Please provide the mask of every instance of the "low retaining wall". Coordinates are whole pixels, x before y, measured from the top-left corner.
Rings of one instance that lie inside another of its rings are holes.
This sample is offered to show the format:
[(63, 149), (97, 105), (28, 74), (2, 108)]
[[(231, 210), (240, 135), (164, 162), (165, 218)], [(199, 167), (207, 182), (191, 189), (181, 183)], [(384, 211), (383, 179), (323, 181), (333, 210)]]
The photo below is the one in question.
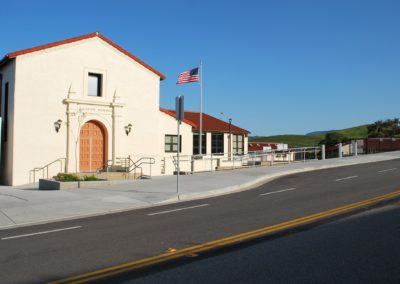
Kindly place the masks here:
[(50, 179), (39, 179), (39, 190), (64, 190), (82, 188), (80, 187), (89, 188), (101, 187), (103, 186), (120, 184), (130, 182), (126, 180), (109, 180), (87, 181), (65, 182), (61, 182)]

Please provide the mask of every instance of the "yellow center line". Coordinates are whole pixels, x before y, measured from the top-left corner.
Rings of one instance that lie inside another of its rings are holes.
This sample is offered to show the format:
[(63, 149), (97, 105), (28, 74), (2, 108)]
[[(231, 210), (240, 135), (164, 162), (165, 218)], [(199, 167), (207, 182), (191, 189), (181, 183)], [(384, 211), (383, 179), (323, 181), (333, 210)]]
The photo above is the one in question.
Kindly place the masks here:
[(196, 254), (236, 244), (258, 238), (285, 230), (304, 225), (341, 214), (344, 214), (354, 210), (373, 205), (400, 197), (400, 190), (363, 201), (350, 204), (322, 212), (303, 217), (278, 224), (231, 236), (201, 244), (177, 250), (176, 251), (155, 256), (122, 264), (106, 268), (76, 276), (71, 277), (52, 282), (50, 283), (85, 283), (91, 281), (98, 280), (125, 272), (131, 271), (163, 263), (180, 258), (185, 257), (189, 254)]

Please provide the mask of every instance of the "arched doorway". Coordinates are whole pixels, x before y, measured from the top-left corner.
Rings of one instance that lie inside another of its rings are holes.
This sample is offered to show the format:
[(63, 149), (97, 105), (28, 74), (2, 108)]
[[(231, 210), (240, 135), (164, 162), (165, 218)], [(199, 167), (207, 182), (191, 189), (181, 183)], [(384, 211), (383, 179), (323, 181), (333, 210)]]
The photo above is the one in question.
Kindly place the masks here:
[(82, 127), (80, 131), (80, 172), (93, 172), (104, 168), (106, 159), (106, 151), (107, 137), (105, 127), (100, 123), (96, 121), (87, 121)]

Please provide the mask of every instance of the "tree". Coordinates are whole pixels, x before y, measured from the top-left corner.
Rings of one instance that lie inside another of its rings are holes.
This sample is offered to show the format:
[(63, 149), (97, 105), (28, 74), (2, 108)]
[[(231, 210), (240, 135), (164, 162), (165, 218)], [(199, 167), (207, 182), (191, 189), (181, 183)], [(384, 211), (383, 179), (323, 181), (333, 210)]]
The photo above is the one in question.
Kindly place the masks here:
[(348, 143), (350, 140), (350, 138), (345, 135), (338, 132), (333, 132), (335, 131), (326, 133), (325, 138), (326, 139), (321, 140), (319, 144), (321, 145), (324, 144), (327, 146), (332, 146), (336, 145), (340, 143)]
[(395, 137), (400, 135), (400, 121), (397, 117), (393, 119), (388, 119), (384, 121), (380, 120), (374, 123), (367, 126), (368, 132), (368, 137), (373, 138)]

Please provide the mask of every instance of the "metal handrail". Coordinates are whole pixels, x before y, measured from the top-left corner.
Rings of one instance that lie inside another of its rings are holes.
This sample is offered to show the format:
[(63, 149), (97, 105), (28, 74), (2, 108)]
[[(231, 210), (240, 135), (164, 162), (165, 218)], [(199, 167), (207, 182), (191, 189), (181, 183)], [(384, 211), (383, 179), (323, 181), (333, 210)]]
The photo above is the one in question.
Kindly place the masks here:
[(150, 165), (150, 177), (151, 175), (151, 165), (155, 164), (155, 158), (151, 157), (142, 157), (136, 161), (133, 161), (131, 157), (129, 156), (127, 157), (117, 157), (115, 160), (115, 164), (113, 163), (113, 160), (107, 160), (104, 164), (104, 168), (102, 169), (107, 172), (109, 171), (109, 167), (116, 164), (121, 165), (122, 169), (123, 167), (123, 172), (128, 173), (135, 171), (135, 177), (136, 175), (136, 170), (140, 168), (140, 177), (144, 176), (143, 175), (143, 170), (142, 165), (146, 164)]
[[(66, 167), (65, 169), (66, 163), (66, 158), (59, 158), (49, 163), (42, 167), (37, 167), (29, 171), (29, 182), (31, 182), (31, 173), (33, 173), (33, 183), (37, 182), (36, 181), (36, 172), (42, 171), (42, 178), (45, 178), (45, 171), (46, 173), (46, 178), (49, 178), (49, 167), (54, 164), (58, 162), (60, 162), (60, 167), (61, 171), (59, 172), (66, 172)], [(63, 165), (63, 160), (64, 162), (64, 168)], [(46, 168), (46, 172), (45, 170)]]
[[(136, 169), (140, 169), (140, 177), (144, 176), (143, 175), (143, 170), (142, 165), (146, 164), (150, 165), (150, 178), (152, 174), (151, 171), (151, 165), (155, 164), (155, 158), (151, 157), (142, 157), (135, 161), (134, 162), (130, 156), (128, 156), (129, 164), (129, 167), (127, 172), (129, 173), (133, 171), (136, 176)], [(132, 163), (132, 167), (130, 164), (130, 163)], [(145, 161), (146, 160), (148, 161)]]
[(109, 167), (112, 166), (112, 160), (107, 160), (103, 163), (102, 167), (97, 169), (96, 172), (99, 173), (103, 171), (108, 172)]

